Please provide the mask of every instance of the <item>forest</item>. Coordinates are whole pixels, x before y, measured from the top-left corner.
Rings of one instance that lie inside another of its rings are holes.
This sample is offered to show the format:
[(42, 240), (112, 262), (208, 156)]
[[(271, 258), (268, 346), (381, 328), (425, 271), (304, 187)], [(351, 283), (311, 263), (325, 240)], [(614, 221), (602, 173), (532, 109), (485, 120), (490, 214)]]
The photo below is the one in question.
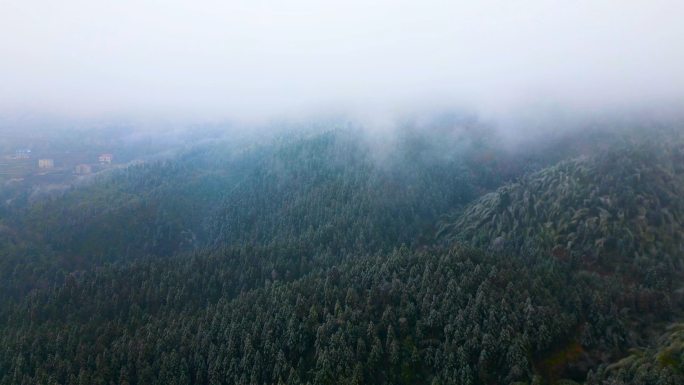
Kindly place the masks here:
[(261, 138), (200, 140), (169, 158), (123, 168), (33, 204), (12, 205), (0, 202), (0, 384), (497, 384), (560, 385), (683, 384), (684, 375), (684, 129), (648, 121), (604, 122), (508, 148), (493, 128), (469, 116), (439, 120), (426, 125), (403, 124), (390, 135), (373, 135), (357, 125), (344, 123), (303, 130), (289, 129)]

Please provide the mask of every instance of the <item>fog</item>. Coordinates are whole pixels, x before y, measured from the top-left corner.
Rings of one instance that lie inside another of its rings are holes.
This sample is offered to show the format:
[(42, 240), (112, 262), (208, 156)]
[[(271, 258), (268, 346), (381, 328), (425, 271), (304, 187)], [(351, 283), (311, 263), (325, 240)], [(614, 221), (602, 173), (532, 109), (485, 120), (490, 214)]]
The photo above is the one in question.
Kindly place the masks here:
[(545, 111), (560, 109), (569, 114), (624, 108), (677, 108), (684, 99), (684, 25), (680, 21), (684, 8), (682, 1), (483, 1), (348, 1), (327, 2), (303, 0), (284, 2), (262, 1), (45, 1), (0, 1), (0, 112), (9, 115), (29, 112), (80, 118), (105, 116), (192, 121), (224, 119), (252, 121), (280, 116), (334, 113), (349, 113), (372, 122), (386, 122), (386, 117), (411, 111), (463, 108), (508, 122), (520, 111)]

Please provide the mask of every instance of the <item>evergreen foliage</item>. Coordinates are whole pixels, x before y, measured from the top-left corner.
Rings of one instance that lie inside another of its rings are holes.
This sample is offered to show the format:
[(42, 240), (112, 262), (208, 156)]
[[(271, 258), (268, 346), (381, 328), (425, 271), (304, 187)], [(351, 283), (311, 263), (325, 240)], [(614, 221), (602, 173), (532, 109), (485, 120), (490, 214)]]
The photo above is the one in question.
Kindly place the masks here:
[[(524, 384), (676, 384), (684, 382), (681, 310), (684, 202), (684, 148), (677, 135), (661, 131), (648, 140), (639, 135), (623, 141), (607, 135), (584, 157), (547, 151), (536, 156), (500, 154), (485, 132), (471, 127), (452, 137), (407, 128), (379, 149), (373, 141), (353, 129), (289, 135), (251, 145), (218, 142), (202, 145), (165, 161), (131, 167), (32, 206), (15, 209), (1, 206), (0, 236), (0, 385), (13, 384)], [(672, 326), (652, 338), (665, 323)]]
[(508, 249), (514, 252), (538, 248), (551, 253), (557, 258), (575, 264), (578, 268), (626, 274), (653, 288), (672, 288), (673, 273), (684, 267), (684, 174), (684, 144), (665, 141), (623, 144), (591, 157), (571, 159), (527, 176), (516, 183), (508, 184), (470, 204), (460, 214), (444, 218), (440, 223), (440, 231), (447, 240), (457, 240), (490, 250)]

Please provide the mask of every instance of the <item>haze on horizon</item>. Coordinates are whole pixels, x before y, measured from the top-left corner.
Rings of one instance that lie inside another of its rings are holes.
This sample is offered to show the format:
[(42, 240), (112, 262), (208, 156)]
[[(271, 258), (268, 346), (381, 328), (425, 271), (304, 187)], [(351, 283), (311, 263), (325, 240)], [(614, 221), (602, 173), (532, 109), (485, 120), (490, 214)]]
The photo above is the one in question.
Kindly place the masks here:
[(124, 1), (113, 2), (28, 0), (0, 2), (0, 113), (31, 111), (77, 117), (92, 117), (101, 115), (182, 117), (192, 119), (255, 119), (265, 116), (326, 111), (360, 111), (368, 115), (378, 111), (462, 106), (490, 113), (505, 113), (526, 104), (553, 103), (581, 110), (621, 106), (677, 105), (684, 100), (684, 25), (680, 20), (684, 5), (681, 1), (659, 0), (647, 3), (634, 1), (483, 1), (479, 2), (354, 0), (331, 2), (297, 0), (288, 2), (254, 1)]

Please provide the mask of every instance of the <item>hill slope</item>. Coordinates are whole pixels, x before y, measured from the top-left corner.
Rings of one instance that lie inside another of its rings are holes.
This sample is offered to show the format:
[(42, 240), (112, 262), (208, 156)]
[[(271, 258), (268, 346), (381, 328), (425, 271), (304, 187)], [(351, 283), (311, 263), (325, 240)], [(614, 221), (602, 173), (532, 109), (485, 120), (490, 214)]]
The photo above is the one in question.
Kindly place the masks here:
[(431, 243), (432, 224), (439, 214), (471, 200), (474, 196), (470, 171), (458, 160), (434, 160), (421, 157), (433, 149), (428, 145), (417, 149), (400, 143), (389, 156), (380, 160), (360, 133), (340, 130), (303, 137), (286, 137), (273, 144), (248, 148), (227, 148), (221, 143), (201, 147), (168, 161), (131, 167), (59, 197), (41, 202), (25, 210), (7, 212), (2, 220), (0, 251), (3, 255), (0, 278), (4, 294), (15, 292), (20, 296), (35, 287), (47, 287), (62, 281), (65, 274), (111, 263), (131, 261), (147, 255), (168, 256), (208, 245), (221, 244), (233, 246), (252, 245), (306, 249), (310, 257), (319, 253), (373, 252), (415, 242)]
[(643, 143), (616, 147), (597, 156), (565, 161), (521, 179), (518, 183), (506, 185), (470, 204), (459, 214), (442, 220), (440, 230), (447, 240), (458, 240), (483, 248), (518, 251), (537, 249), (551, 253), (557, 258), (584, 268), (612, 274), (619, 266), (620, 273), (629, 275), (653, 287), (670, 286), (672, 278), (669, 273), (682, 270), (684, 252), (684, 147), (682, 143)]
[[(524, 176), (517, 171), (506, 175), (514, 181), (476, 200), (477, 192), (495, 188), (509, 170), (535, 170), (554, 154), (511, 157), (507, 172), (495, 160), (482, 162), (493, 149), (473, 146), (452, 151), (436, 136), (408, 134), (379, 152), (358, 132), (338, 130), (245, 150), (204, 147), (167, 162), (129, 170), (5, 218), (0, 311), (0, 383), (138, 383), (429, 383), (433, 384), (556, 383), (619, 381), (648, 383), (684, 381), (678, 363), (679, 336), (666, 334), (667, 343), (654, 343), (652, 336), (681, 316), (681, 228), (684, 148), (663, 134), (654, 140), (611, 141), (607, 149), (596, 147), (588, 157), (564, 161)], [(439, 226), (445, 243), (436, 243), (435, 222), (447, 212)], [(630, 348), (645, 352), (630, 359)]]

